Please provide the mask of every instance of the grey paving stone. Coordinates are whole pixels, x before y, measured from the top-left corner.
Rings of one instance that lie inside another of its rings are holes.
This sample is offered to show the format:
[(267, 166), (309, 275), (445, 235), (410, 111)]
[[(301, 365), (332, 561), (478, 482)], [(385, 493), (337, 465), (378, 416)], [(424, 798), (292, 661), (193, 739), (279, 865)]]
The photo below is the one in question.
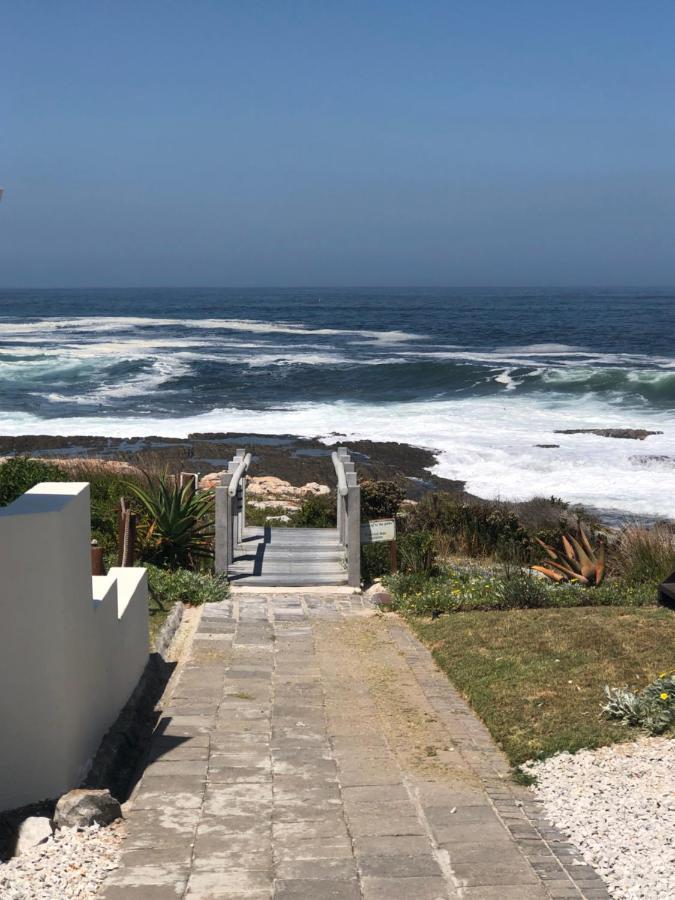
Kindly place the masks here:
[(453, 895), (449, 893), (448, 885), (443, 878), (429, 877), (397, 878), (363, 877), (362, 882), (362, 895), (365, 900), (414, 900), (446, 900)]
[(510, 886), (506, 885), (470, 887), (462, 889), (462, 900), (549, 900), (548, 891), (541, 885), (532, 885), (522, 885)]
[(276, 877), (282, 881), (306, 880), (355, 881), (357, 874), (354, 858), (344, 857), (316, 857), (308, 859), (288, 859), (279, 861), (276, 868)]
[(155, 809), (142, 809), (134, 808), (126, 815), (126, 837), (123, 845), (125, 849), (162, 848), (176, 845), (183, 846), (192, 846), (200, 814), (200, 809), (167, 809), (160, 807)]
[(365, 877), (394, 878), (402, 878), (432, 876), (441, 877), (442, 873), (437, 861), (431, 853), (427, 844), (427, 853), (408, 855), (404, 854), (390, 855), (358, 855), (357, 860), (360, 874)]
[(107, 883), (101, 893), (97, 894), (97, 900), (171, 900), (183, 897), (187, 881), (187, 876), (183, 879), (164, 884), (147, 885), (127, 884), (119, 885)]
[(347, 882), (335, 882), (324, 880), (312, 880), (306, 879), (292, 880), (278, 880), (275, 885), (274, 900), (361, 900), (361, 892), (357, 881)]
[(145, 770), (143, 778), (154, 778), (160, 776), (206, 776), (208, 762), (206, 757), (200, 759), (178, 759), (180, 760), (160, 758), (152, 763)]
[(186, 897), (202, 900), (209, 898), (216, 900), (232, 900), (242, 898), (256, 898), (260, 896), (270, 896), (273, 888), (273, 880), (270, 874), (260, 871), (241, 869), (230, 869), (226, 871), (206, 872), (200, 871), (191, 873), (188, 883)]
[(271, 769), (266, 769), (261, 767), (225, 766), (208, 767), (208, 780), (210, 784), (247, 783), (271, 783), (272, 779)]
[(348, 837), (331, 836), (322, 838), (288, 839), (277, 839), (274, 846), (275, 857), (279, 861), (289, 861), (327, 859), (353, 859), (352, 843)]
[(478, 844), (486, 841), (493, 842), (504, 842), (511, 843), (511, 836), (494, 815), (492, 821), (486, 821), (479, 824), (470, 824), (462, 823), (433, 825), (432, 830), (437, 843), (449, 846), (453, 842), (465, 843), (473, 840)]
[(395, 817), (385, 816), (349, 816), (349, 825), (351, 833), (355, 836), (369, 835), (374, 836), (397, 835), (418, 835), (423, 833), (422, 825), (416, 816)]
[(430, 849), (430, 845), (426, 835), (402, 836), (393, 835), (379, 836), (362, 835), (353, 837), (356, 856), (369, 856), (386, 857), (402, 855), (408, 856), (420, 854), (427, 855)]
[(441, 844), (441, 849), (448, 851), (451, 865), (456, 877), (467, 886), (496, 885), (516, 885), (540, 883), (538, 876), (514, 846), (504, 842), (471, 842), (467, 843)]

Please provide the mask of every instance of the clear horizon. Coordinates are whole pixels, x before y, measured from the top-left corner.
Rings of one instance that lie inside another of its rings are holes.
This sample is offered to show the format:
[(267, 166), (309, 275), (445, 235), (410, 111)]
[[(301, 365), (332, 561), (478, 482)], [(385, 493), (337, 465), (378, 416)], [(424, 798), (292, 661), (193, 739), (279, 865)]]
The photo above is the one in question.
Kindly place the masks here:
[(647, 10), (629, 2), (564, 3), (482, 0), (468, 7), (431, 1), (421, 7), (399, 0), (320, 6), (307, 2), (228, 2), (91, 4), (75, 0), (52, 6), (33, 0), (19, 5), (1, 0), (4, 40), (0, 85), (0, 187), (0, 289), (253, 288), (580, 287), (663, 289), (675, 285), (675, 116), (675, 64), (670, 45), (675, 28), (675, 6), (661, 1)]

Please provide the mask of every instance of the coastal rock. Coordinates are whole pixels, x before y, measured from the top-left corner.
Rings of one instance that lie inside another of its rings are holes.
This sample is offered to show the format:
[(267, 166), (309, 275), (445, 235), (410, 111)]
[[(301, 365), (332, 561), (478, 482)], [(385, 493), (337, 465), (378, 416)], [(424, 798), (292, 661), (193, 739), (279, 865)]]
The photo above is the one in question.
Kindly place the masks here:
[(554, 433), (563, 434), (592, 434), (598, 436), (623, 439), (642, 440), (649, 436), (663, 434), (661, 431), (652, 431), (643, 429), (601, 428), (582, 428), (578, 429), (556, 429)]
[(207, 490), (211, 490), (221, 485), (221, 477), (225, 472), (213, 472), (202, 477), (199, 482), (199, 489), (203, 491)]
[(110, 793), (107, 789), (100, 790), (92, 789), (75, 789), (62, 796), (57, 803), (55, 813), (55, 822), (58, 828), (69, 827), (87, 827), (93, 824), (106, 825), (121, 817), (121, 807), (119, 803)]
[(32, 816), (25, 819), (19, 827), (14, 852), (14, 856), (21, 856), (34, 847), (46, 841), (52, 837), (53, 831), (50, 819), (46, 817)]
[(301, 499), (307, 496), (317, 496), (330, 493), (330, 489), (327, 485), (316, 482), (309, 482), (302, 486), (297, 487), (282, 479), (274, 476), (252, 476), (248, 482), (247, 489), (248, 495), (270, 500), (275, 499), (292, 499), (297, 498)]
[(249, 502), (252, 507), (260, 509), (276, 509), (281, 508), (287, 511), (296, 511), (300, 509), (300, 506), (296, 503), (292, 503), (287, 501), (265, 500), (253, 500)]

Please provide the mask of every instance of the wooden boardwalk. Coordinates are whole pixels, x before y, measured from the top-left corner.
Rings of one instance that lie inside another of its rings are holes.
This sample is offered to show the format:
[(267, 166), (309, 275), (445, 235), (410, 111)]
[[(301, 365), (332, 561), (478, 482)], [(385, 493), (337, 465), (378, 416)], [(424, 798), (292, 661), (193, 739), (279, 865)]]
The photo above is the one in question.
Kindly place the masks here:
[(233, 584), (258, 588), (276, 587), (285, 588), (346, 586), (359, 590), (361, 579), (360, 527), (361, 523), (360, 492), (354, 463), (347, 448), (340, 448), (331, 455), (336, 474), (336, 528), (246, 527), (246, 485), (252, 454), (241, 448), (221, 477), (221, 483), (215, 490), (215, 572), (226, 574)]
[(337, 529), (322, 528), (249, 527), (244, 529), (242, 540), (234, 547), (234, 558), (228, 569), (229, 580), (234, 584), (283, 587), (292, 587), (346, 585), (348, 580), (344, 548), (340, 542)]

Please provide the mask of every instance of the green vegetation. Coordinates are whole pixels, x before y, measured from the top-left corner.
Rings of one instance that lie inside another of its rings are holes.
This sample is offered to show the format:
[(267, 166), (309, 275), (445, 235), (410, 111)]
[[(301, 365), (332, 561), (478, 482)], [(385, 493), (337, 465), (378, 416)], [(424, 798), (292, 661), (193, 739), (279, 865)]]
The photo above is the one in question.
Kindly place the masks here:
[(675, 536), (672, 527), (662, 522), (648, 529), (632, 523), (624, 526), (612, 547), (614, 568), (625, 580), (633, 584), (650, 583), (658, 583), (666, 579), (675, 569)]
[(13, 502), (25, 492), (40, 482), (49, 481), (62, 481), (73, 480), (67, 474), (55, 465), (24, 457), (16, 457), (7, 460), (0, 467), (0, 507), (5, 506)]
[(604, 688), (607, 701), (602, 710), (607, 718), (618, 720), (632, 726), (636, 726), (644, 729), (653, 735), (663, 733), (675, 724), (675, 672), (662, 672), (655, 680), (639, 691), (632, 691), (627, 688)]
[(142, 556), (148, 562), (160, 563), (172, 567), (195, 568), (198, 562), (213, 555), (213, 516), (214, 496), (212, 492), (196, 492), (192, 480), (182, 487), (175, 480), (163, 475), (154, 478), (148, 477), (148, 487), (130, 481), (126, 485), (143, 507), (148, 517), (140, 533)]
[(617, 580), (592, 588), (573, 583), (557, 584), (523, 570), (465, 562), (457, 565), (444, 567), (438, 574), (403, 572), (385, 579), (392, 594), (394, 608), (407, 615), (437, 615), (472, 610), (495, 610), (533, 608), (564, 608), (590, 606), (624, 606), (633, 607), (652, 606), (656, 604), (656, 591), (654, 585), (636, 585)]
[(410, 621), (420, 638), (428, 644), (438, 664), (473, 706), (514, 765), (560, 751), (599, 746), (628, 738), (625, 726), (602, 716), (601, 705), (605, 685), (645, 685), (672, 663), (675, 640), (675, 618), (670, 610), (655, 608), (614, 608), (551, 609), (466, 612), (433, 620), (413, 617)]
[(361, 493), (361, 516), (363, 520), (383, 518), (392, 518), (398, 515), (402, 503), (405, 498), (405, 491), (400, 485), (393, 481), (383, 480), (379, 481), (364, 481), (360, 483)]
[(168, 609), (177, 601), (193, 605), (199, 605), (224, 599), (229, 594), (229, 586), (226, 576), (204, 572), (193, 571), (185, 569), (170, 570), (147, 563), (149, 592), (151, 601), (158, 609)]
[(292, 515), (292, 524), (296, 527), (336, 528), (336, 499), (334, 494), (324, 494), (322, 495), (309, 495), (303, 501), (299, 510)]
[(521, 524), (517, 515), (504, 504), (464, 503), (451, 495), (443, 493), (431, 493), (424, 496), (419, 502), (402, 520), (402, 527), (407, 532), (420, 531), (433, 533), (436, 537), (437, 550), (442, 557), (455, 553), (471, 557), (483, 557), (495, 555), (506, 545), (527, 552), (531, 544), (528, 532)]

